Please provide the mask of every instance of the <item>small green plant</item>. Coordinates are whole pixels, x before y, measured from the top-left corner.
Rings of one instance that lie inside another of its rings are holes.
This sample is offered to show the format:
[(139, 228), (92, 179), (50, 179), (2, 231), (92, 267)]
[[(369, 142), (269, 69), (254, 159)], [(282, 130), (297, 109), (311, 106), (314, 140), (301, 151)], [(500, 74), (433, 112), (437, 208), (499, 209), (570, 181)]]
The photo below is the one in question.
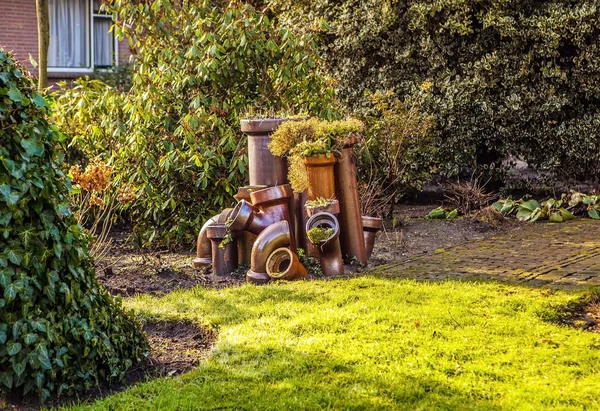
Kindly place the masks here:
[(314, 200), (310, 200), (306, 201), (305, 205), (308, 207), (321, 207), (328, 206), (335, 203), (338, 200), (334, 199), (327, 199), (322, 197), (318, 197), (318, 198)]
[(566, 208), (575, 206), (570, 205), (570, 196), (567, 194), (563, 194), (560, 199), (551, 198), (541, 203), (533, 199), (521, 199), (517, 201), (510, 199), (506, 199), (500, 200), (492, 205), (495, 209), (505, 215), (515, 214), (515, 216), (519, 221), (532, 223), (538, 220), (549, 220), (550, 222), (559, 223), (576, 218), (574, 214)]
[(458, 217), (458, 210), (456, 209), (449, 209), (442, 207), (438, 207), (430, 212), (425, 218), (428, 219), (453, 219)]
[(232, 233), (227, 233), (220, 243), (219, 246), (219, 248), (224, 249), (226, 245), (232, 242), (233, 242), (233, 238), (231, 234)]
[(587, 213), (588, 216), (593, 219), (598, 220), (600, 219), (600, 195), (596, 194), (586, 194), (575, 192), (571, 194), (571, 198), (569, 202), (569, 206), (575, 210), (574, 212)]
[(320, 262), (317, 258), (311, 257), (306, 254), (305, 250), (301, 248), (297, 248), (296, 252), (301, 263), (307, 270), (311, 274), (317, 276), (322, 276), (323, 274)]
[(288, 179), (293, 190), (297, 192), (304, 192), (308, 187), (308, 180), (304, 163), (303, 157), (322, 154), (329, 155), (334, 155), (351, 136), (362, 133), (364, 127), (361, 121), (353, 119), (334, 121), (323, 121), (316, 118), (312, 118), (301, 121), (289, 121), (282, 123), (272, 135), (269, 149), (274, 156), (286, 156), (288, 160)]
[(307, 231), (307, 237), (313, 244), (318, 245), (326, 241), (334, 235), (335, 231), (333, 228), (328, 228), (314, 227)]

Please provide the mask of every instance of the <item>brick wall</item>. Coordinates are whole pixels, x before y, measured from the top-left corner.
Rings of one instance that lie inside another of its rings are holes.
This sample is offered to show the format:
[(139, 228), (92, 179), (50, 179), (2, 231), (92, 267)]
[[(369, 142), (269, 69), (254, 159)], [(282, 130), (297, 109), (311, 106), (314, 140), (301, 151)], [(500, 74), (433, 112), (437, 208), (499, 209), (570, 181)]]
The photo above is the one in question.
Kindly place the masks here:
[(12, 50), (17, 58), (33, 73), (33, 68), (29, 61), (29, 55), (30, 53), (37, 62), (38, 51), (36, 13), (35, 0), (0, 0), (0, 46), (6, 49)]
[[(37, 74), (29, 62), (29, 53), (37, 62), (38, 58), (37, 23), (35, 0), (0, 0), (0, 46), (6, 49), (13, 51), (15, 56), (29, 70), (34, 74)], [(118, 47), (119, 63), (126, 63), (129, 59), (130, 53), (127, 46), (127, 39), (119, 42)], [(64, 79), (69, 80), (80, 76), (82, 74), (70, 73), (49, 73), (48, 75), (51, 83)]]

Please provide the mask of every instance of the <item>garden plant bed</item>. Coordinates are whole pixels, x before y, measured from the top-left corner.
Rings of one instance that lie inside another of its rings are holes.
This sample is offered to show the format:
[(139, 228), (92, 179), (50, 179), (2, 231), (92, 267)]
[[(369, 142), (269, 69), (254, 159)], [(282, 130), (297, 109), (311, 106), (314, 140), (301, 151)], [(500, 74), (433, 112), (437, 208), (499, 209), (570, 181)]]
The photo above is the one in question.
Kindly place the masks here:
[[(155, 295), (162, 295), (178, 289), (187, 289), (199, 286), (211, 288), (221, 288), (244, 283), (246, 267), (240, 266), (233, 275), (218, 277), (211, 275), (210, 269), (195, 269), (190, 265), (195, 253), (191, 250), (167, 250), (153, 251), (136, 249), (127, 241), (128, 231), (116, 230), (113, 236), (113, 245), (108, 255), (99, 265), (97, 274), (98, 280), (114, 295), (133, 296), (139, 293)], [(402, 222), (394, 227), (391, 218), (385, 222), (385, 230), (378, 233), (373, 254), (367, 267), (345, 265), (350, 273), (360, 272), (384, 264), (388, 264), (398, 260), (452, 246), (474, 240), (482, 239), (501, 232), (518, 229), (521, 225), (509, 222), (495, 229), (484, 223), (468, 218), (462, 218), (451, 220), (425, 220), (424, 216), (439, 204), (401, 205), (397, 210), (397, 220)]]

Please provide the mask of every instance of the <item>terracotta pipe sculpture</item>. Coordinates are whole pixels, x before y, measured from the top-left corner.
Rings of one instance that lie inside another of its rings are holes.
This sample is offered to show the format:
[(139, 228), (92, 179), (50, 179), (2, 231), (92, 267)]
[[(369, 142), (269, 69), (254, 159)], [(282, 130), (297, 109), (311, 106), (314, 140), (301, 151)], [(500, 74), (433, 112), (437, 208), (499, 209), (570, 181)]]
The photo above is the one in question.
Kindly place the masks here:
[(308, 200), (314, 200), (320, 197), (328, 199), (335, 197), (335, 190), (334, 167), (337, 161), (334, 153), (328, 154), (320, 154), (311, 156), (303, 157), (303, 160), (307, 171), (308, 179)]
[[(289, 209), (289, 200), (292, 196), (292, 192), (290, 186), (286, 184), (261, 190), (250, 192), (251, 204), (243, 200), (238, 203), (230, 215), (231, 222), (230, 227), (232, 231), (237, 232), (248, 231), (257, 235), (275, 222), (286, 221), (291, 227)], [(292, 235), (291, 242), (292, 249), (295, 249), (295, 242)]]
[(381, 218), (374, 217), (362, 216), (364, 242), (367, 255), (367, 259), (371, 257), (375, 242), (376, 234), (379, 231), (383, 228), (383, 222)]
[(307, 277), (308, 274), (306, 269), (300, 262), (297, 254), (291, 251), (290, 249), (284, 247), (277, 249), (270, 254), (266, 262), (266, 271), (270, 278), (276, 280), (281, 279), (288, 280), (292, 280)]
[[(256, 235), (247, 231), (243, 231), (238, 238), (238, 260), (239, 264), (243, 264), (250, 265), (250, 260), (252, 247), (256, 238)], [(265, 185), (258, 185), (252, 186), (248, 185), (248, 186), (239, 187), (238, 191), (234, 197), (238, 202), (242, 200), (249, 202), (251, 202), (250, 197), (251, 192), (267, 188), (269, 188)]]
[(236, 238), (227, 243), (221, 246), (222, 242), (230, 232), (229, 227), (224, 224), (215, 224), (207, 227), (207, 237), (212, 241), (212, 271), (214, 275), (221, 276), (226, 275), (234, 271), (238, 267)]
[(354, 259), (361, 263), (367, 263), (367, 258), (363, 235), (362, 221), (357, 187), (356, 170), (356, 166), (354, 161), (353, 148), (358, 139), (352, 137), (344, 146), (340, 157), (334, 168), (336, 183), (336, 197), (340, 203), (339, 223), (341, 228), (340, 237), (340, 242), (343, 254), (345, 258)]
[(319, 257), (322, 270), (325, 276), (340, 275), (344, 273), (344, 269), (340, 244), (339, 240), (340, 228), (338, 220), (333, 214), (325, 212), (321, 212), (313, 215), (308, 221), (306, 227), (307, 232), (313, 228), (332, 229), (333, 233), (328, 238), (324, 239), (317, 244), (319, 252)]
[(260, 284), (267, 283), (270, 279), (267, 273), (266, 267), (268, 257), (277, 249), (290, 246), (292, 239), (289, 223), (285, 220), (271, 224), (258, 235), (252, 249), (250, 268), (246, 277), (248, 282)]
[(197, 241), (197, 255), (193, 262), (193, 267), (198, 268), (212, 264), (212, 247), (211, 242), (208, 238), (206, 232), (208, 226), (216, 224), (225, 224), (229, 215), (233, 209), (231, 208), (226, 208), (221, 213), (214, 216), (207, 220), (201, 229)]
[(241, 120), (241, 131), (248, 135), (249, 181), (250, 185), (262, 185), (273, 186), (283, 184), (287, 182), (287, 160), (283, 157), (274, 156), (268, 149), (268, 145), (270, 141), (270, 134), (274, 132), (281, 123), (288, 119), (275, 118), (273, 119), (247, 119)]

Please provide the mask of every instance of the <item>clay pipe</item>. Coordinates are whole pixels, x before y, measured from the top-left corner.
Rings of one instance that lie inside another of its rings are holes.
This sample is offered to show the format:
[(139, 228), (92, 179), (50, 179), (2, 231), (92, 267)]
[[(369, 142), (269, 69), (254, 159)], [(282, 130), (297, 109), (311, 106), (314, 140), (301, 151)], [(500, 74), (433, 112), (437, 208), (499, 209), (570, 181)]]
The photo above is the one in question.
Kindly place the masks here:
[(197, 255), (193, 262), (193, 267), (198, 268), (205, 266), (210, 265), (212, 261), (212, 249), (211, 242), (208, 238), (206, 232), (208, 226), (216, 224), (223, 224), (226, 222), (229, 215), (233, 209), (231, 208), (227, 208), (220, 213), (208, 219), (202, 227), (199, 233), (197, 241)]
[[(248, 231), (257, 235), (275, 222), (285, 221), (291, 224), (289, 210), (289, 200), (292, 196), (292, 192), (290, 186), (286, 184), (256, 191), (250, 192), (251, 204), (244, 200), (240, 200), (230, 215), (231, 221), (230, 226), (231, 230), (235, 232)], [(295, 249), (295, 242), (292, 235), (291, 240), (292, 249)]]
[(221, 246), (222, 242), (229, 233), (228, 225), (222, 224), (209, 225), (206, 230), (208, 238), (212, 241), (212, 271), (214, 275), (221, 276), (229, 274), (237, 268), (238, 261), (237, 248), (237, 242), (234, 238), (229, 242)]
[(285, 247), (277, 249), (270, 254), (266, 262), (266, 269), (267, 273), (272, 279), (276, 280), (280, 279), (291, 280), (307, 277), (308, 274), (306, 269), (300, 262), (296, 253)]
[(367, 258), (371, 257), (375, 242), (376, 233), (383, 228), (383, 222), (381, 218), (374, 217), (362, 216), (363, 229), (363, 233)]
[(359, 197), (358, 197), (356, 173), (356, 168), (353, 151), (353, 145), (356, 139), (350, 139), (348, 145), (344, 145), (340, 157), (334, 167), (334, 171), (336, 182), (336, 197), (340, 203), (340, 212), (338, 217), (342, 229), (340, 239), (342, 250), (345, 258), (351, 259), (355, 258), (361, 263), (367, 263), (367, 257), (364, 243), (362, 222)]
[(319, 212), (310, 217), (306, 225), (306, 232), (313, 228), (333, 229), (333, 234), (328, 238), (316, 244), (319, 252), (320, 265), (325, 276), (340, 275), (344, 273), (344, 269), (339, 238), (340, 229), (338, 220), (333, 214), (325, 212)]
[(255, 283), (267, 283), (270, 279), (266, 271), (267, 260), (272, 253), (277, 249), (290, 246), (291, 242), (291, 235), (290, 226), (287, 221), (280, 221), (272, 224), (260, 233), (256, 239), (252, 249), (251, 258), (250, 269), (247, 273), (247, 281)]

